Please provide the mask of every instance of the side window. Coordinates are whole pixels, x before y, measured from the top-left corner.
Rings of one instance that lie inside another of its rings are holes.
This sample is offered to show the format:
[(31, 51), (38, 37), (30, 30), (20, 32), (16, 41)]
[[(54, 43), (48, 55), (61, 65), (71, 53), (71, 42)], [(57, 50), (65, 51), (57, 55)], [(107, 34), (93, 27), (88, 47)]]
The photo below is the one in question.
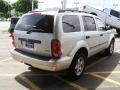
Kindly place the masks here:
[(105, 30), (106, 32), (105, 27), (105, 23), (103, 23), (100, 19), (96, 18), (96, 22), (98, 27), (98, 30)]
[(114, 10), (111, 10), (110, 14), (118, 18), (120, 18), (120, 13)]
[(62, 22), (63, 30), (65, 33), (72, 32), (76, 32), (80, 31), (80, 26), (79, 17), (76, 15), (66, 15), (62, 17)]
[(89, 16), (83, 16), (83, 20), (84, 26), (85, 31), (95, 31), (96, 30), (96, 26), (94, 18)]

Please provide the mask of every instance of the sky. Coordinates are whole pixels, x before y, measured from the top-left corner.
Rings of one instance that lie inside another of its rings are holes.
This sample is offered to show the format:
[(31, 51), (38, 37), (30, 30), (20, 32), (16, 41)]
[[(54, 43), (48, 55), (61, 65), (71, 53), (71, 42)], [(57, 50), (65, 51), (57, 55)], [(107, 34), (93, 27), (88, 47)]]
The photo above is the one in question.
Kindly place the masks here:
[[(79, 5), (77, 6), (85, 4), (88, 5), (89, 5), (98, 9), (109, 8), (113, 8), (120, 11), (120, 0), (67, 0), (67, 7), (70, 7), (68, 8), (72, 7), (71, 8), (76, 6), (74, 3), (75, 1), (79, 2)], [(39, 3), (39, 7), (40, 9), (43, 8), (41, 9), (46, 8), (57, 7), (61, 7), (61, 0), (37, 0), (40, 2), (45, 2), (43, 3)], [(7, 0), (5, 1), (10, 1), (10, 3), (12, 3), (18, 0)], [(117, 7), (113, 6), (113, 4), (117, 4), (118, 6)]]

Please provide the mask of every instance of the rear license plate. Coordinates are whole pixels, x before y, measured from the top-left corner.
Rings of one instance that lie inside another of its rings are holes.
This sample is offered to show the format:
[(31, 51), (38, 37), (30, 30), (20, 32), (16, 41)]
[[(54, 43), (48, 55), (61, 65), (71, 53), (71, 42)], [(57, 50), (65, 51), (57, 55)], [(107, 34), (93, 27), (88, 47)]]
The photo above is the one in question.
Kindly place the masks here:
[(34, 48), (34, 43), (29, 41), (26, 42), (26, 47), (29, 48)]

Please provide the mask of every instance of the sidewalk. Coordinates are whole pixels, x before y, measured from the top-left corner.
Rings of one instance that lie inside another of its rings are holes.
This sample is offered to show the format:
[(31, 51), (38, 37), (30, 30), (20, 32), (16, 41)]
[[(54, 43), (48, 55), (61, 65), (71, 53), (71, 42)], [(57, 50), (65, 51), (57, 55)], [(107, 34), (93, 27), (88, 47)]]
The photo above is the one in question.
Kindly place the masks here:
[(7, 34), (4, 34), (0, 32), (0, 58), (5, 58), (10, 57), (10, 50), (12, 49), (11, 38), (10, 36), (9, 38), (9, 34), (5, 33)]
[(8, 30), (10, 26), (10, 22), (7, 21), (3, 22), (0, 21), (0, 33), (4, 31), (4, 30)]

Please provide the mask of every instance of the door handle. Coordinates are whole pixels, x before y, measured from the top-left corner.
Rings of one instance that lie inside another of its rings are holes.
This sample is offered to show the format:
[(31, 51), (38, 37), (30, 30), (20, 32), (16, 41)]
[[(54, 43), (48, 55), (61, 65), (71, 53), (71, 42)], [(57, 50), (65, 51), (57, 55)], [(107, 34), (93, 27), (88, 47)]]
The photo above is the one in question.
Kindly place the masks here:
[(100, 34), (100, 36), (103, 36), (103, 34)]
[(89, 39), (90, 37), (91, 36), (86, 36), (86, 39)]

